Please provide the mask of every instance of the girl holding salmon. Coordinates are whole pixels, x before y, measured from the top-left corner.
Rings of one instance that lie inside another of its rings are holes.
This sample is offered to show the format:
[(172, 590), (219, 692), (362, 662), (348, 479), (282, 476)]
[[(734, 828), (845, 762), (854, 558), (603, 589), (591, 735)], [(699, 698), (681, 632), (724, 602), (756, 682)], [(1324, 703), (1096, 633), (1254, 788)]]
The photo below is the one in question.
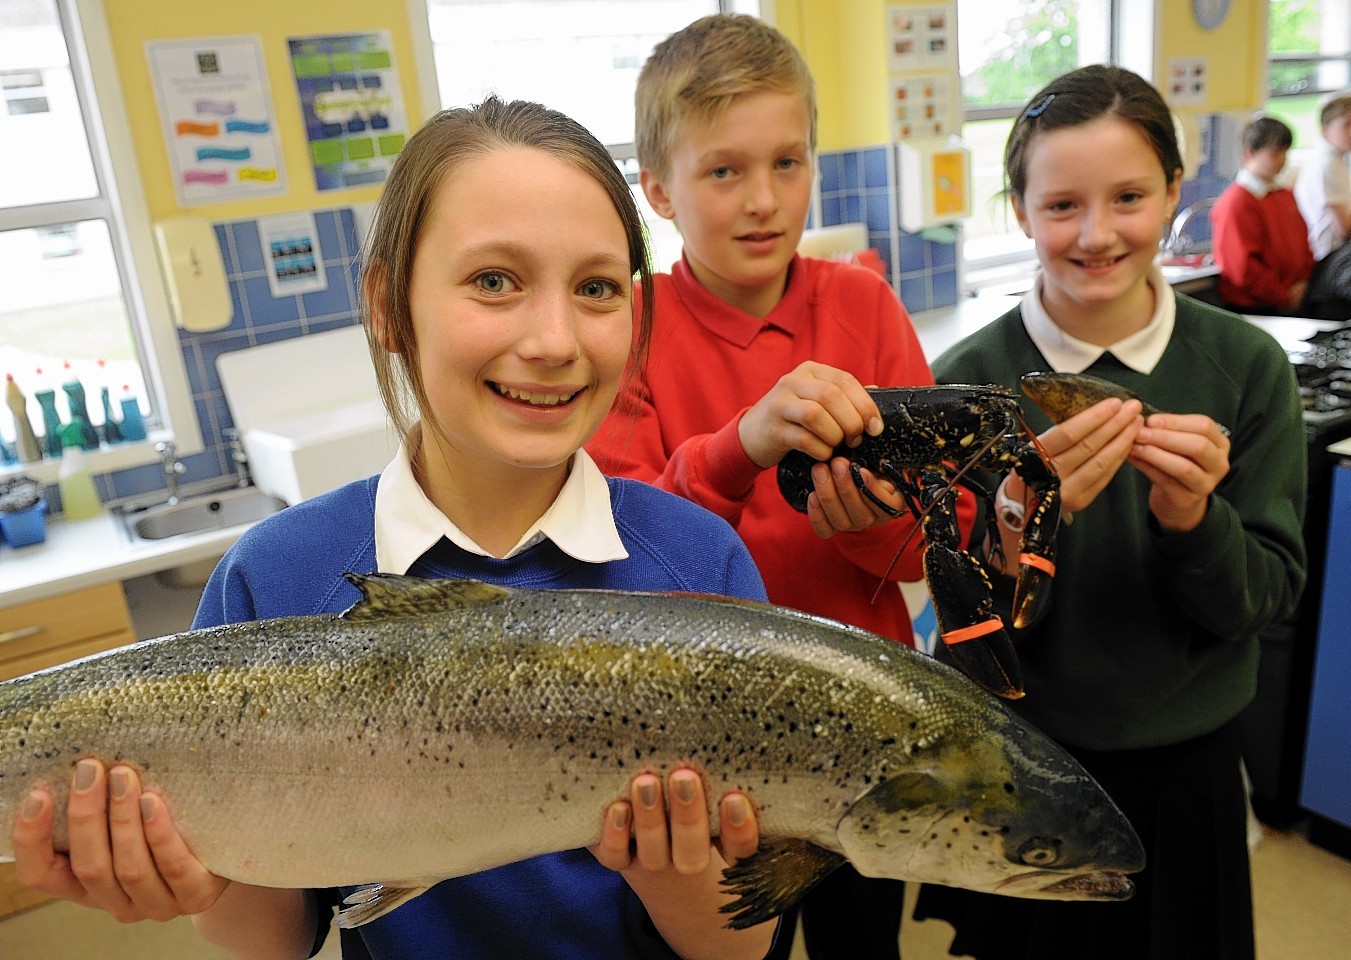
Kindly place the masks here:
[[(634, 343), (641, 359), (652, 316), (645, 302), (634, 337), (634, 276), (650, 279), (641, 221), (628, 187), (605, 148), (573, 120), (532, 103), (489, 101), (475, 108), (443, 111), (408, 141), (392, 170), (375, 217), (361, 283), (364, 320), (383, 397), (404, 443), (384, 472), (287, 509), (255, 526), (225, 555), (207, 587), (193, 627), (294, 615), (341, 612), (360, 597), (341, 574), (349, 570), (482, 580), (517, 586), (701, 592), (764, 599), (764, 587), (744, 546), (724, 521), (682, 499), (637, 482), (603, 477), (582, 448), (612, 406)], [(597, 845), (442, 882), (367, 925), (342, 931), (344, 957), (415, 960), (431, 956), (591, 958), (760, 958), (789, 946), (772, 922), (736, 932), (725, 927), (722, 869), (758, 847), (758, 826), (749, 798), (738, 791), (710, 798), (696, 770), (635, 775), (629, 793), (597, 811)], [(194, 859), (170, 821), (172, 800), (141, 789), (133, 768), (80, 761), (69, 794), (69, 854), (53, 848), (53, 798), (41, 786), (32, 792), (12, 833), (20, 881), (37, 891), (107, 911), (122, 921), (191, 915), (200, 933), (238, 958), (302, 958), (317, 952), (329, 930), (333, 907), (352, 891), (253, 888), (211, 875)], [(352, 803), (385, 803), (380, 788), (354, 784)], [(710, 840), (708, 801), (716, 802), (721, 828), (717, 842)]]

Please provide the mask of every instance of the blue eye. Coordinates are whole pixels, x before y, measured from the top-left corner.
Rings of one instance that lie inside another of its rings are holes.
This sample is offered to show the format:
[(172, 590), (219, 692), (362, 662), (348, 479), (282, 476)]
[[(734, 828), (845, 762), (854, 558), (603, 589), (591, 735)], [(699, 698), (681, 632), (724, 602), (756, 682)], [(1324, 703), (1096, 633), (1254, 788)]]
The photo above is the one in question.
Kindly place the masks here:
[(600, 278), (585, 281), (578, 290), (583, 296), (593, 299), (604, 299), (615, 296), (621, 292), (619, 286), (612, 281)]

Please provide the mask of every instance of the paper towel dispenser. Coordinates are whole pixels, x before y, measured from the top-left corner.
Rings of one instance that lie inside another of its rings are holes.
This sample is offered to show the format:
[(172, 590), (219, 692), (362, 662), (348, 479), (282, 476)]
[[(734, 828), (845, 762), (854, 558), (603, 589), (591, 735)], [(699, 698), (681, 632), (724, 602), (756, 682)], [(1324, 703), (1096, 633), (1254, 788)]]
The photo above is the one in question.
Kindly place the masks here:
[(210, 222), (201, 216), (183, 215), (160, 220), (154, 226), (156, 245), (175, 323), (181, 328), (194, 332), (206, 332), (224, 328), (231, 322), (233, 311), (224, 264), (214, 230)]

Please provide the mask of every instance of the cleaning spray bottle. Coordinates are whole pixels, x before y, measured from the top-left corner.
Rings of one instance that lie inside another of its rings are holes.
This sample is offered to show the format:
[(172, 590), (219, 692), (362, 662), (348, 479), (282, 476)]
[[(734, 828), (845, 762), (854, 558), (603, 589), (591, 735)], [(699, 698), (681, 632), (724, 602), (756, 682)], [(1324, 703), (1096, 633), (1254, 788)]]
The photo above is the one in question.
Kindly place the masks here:
[(105, 360), (100, 358), (97, 362), (100, 374), (100, 382), (99, 387), (101, 404), (104, 417), (103, 432), (103, 440), (110, 445), (119, 443), (124, 439), (120, 426), (114, 414)]
[(78, 435), (77, 444), (84, 450), (98, 449), (99, 439), (88, 412), (86, 392), (82, 383), (75, 374), (68, 359), (64, 364), (65, 378), (62, 384), (62, 389), (66, 396), (72, 424), (76, 424)]
[(122, 412), (121, 425), (121, 431), (124, 439), (128, 441), (144, 440), (146, 436), (145, 426), (136, 396), (132, 392), (129, 385), (123, 384), (120, 402)]
[(25, 463), (41, 461), (42, 453), (28, 414), (26, 398), (11, 374), (6, 374), (6, 402), (10, 409), (15, 423), (16, 447), (19, 460)]
[(44, 424), (44, 447), (46, 455), (55, 458), (61, 457), (63, 448), (62, 439), (62, 422), (56, 408), (55, 393), (41, 367), (36, 369), (36, 386), (33, 394), (42, 411)]

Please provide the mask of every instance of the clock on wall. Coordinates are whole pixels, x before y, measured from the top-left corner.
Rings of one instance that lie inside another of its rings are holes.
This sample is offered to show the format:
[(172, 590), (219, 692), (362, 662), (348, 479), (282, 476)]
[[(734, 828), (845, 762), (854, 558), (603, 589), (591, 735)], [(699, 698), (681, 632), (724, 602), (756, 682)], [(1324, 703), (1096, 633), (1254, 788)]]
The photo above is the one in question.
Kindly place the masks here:
[(1193, 13), (1200, 26), (1206, 29), (1214, 29), (1222, 24), (1229, 12), (1232, 0), (1192, 0)]

